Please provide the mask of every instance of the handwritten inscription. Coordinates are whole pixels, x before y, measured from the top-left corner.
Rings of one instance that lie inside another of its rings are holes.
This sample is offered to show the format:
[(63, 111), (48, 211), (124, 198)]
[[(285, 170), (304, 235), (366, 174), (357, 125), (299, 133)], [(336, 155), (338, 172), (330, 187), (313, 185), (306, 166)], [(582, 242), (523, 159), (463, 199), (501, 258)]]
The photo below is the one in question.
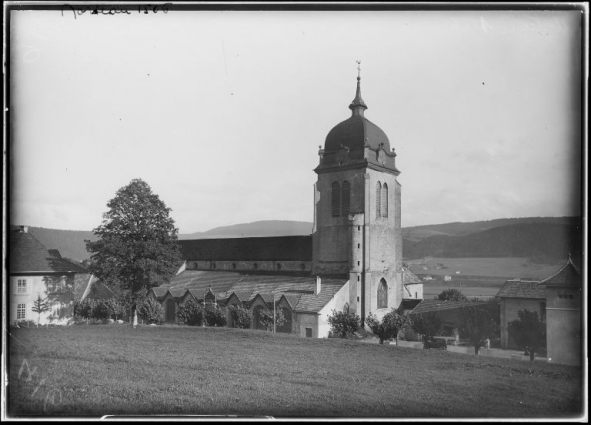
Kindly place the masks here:
[[(62, 403), (62, 395), (60, 390), (54, 388), (50, 389), (48, 387), (47, 392), (44, 398), (43, 409), (43, 413), (48, 413), (53, 406), (56, 406)], [(37, 371), (37, 366), (35, 366), (31, 369), (26, 359), (24, 358), (18, 373), (18, 379), (27, 383), (31, 382), (34, 386), (34, 376)], [(46, 383), (46, 379), (41, 379), (32, 392), (31, 396), (34, 397), (42, 386)], [(22, 377), (24, 372), (26, 372), (26, 376)]]
[(108, 15), (125, 14), (130, 15), (133, 13), (148, 14), (153, 13), (155, 14), (161, 12), (167, 14), (171, 5), (169, 2), (168, 4), (158, 5), (145, 4), (141, 5), (94, 5), (90, 6), (74, 5), (62, 5), (61, 12), (62, 16), (71, 13), (76, 20), (77, 17), (87, 13), (91, 15)]

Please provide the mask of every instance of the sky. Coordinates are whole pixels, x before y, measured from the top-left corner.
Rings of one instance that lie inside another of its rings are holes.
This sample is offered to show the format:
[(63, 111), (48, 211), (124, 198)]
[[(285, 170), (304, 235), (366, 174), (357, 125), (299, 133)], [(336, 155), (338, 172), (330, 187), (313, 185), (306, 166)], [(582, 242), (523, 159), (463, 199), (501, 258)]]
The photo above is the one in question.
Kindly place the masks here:
[(133, 179), (140, 178), (167, 204), (181, 234), (204, 231), (221, 226), (265, 220), (313, 221), (313, 189), (319, 149), (331, 128), (352, 115), (348, 107), (355, 95), (358, 59), (361, 63), (361, 94), (368, 107), (364, 115), (385, 132), (397, 154), (396, 165), (401, 172), (403, 227), (512, 217), (580, 215), (581, 146), (581, 120), (582, 72), (580, 11), (269, 11), (178, 11), (106, 15), (57, 10), (12, 10), (10, 28), (10, 133), (9, 146), (11, 223), (56, 229), (91, 230), (100, 224), (109, 200)]

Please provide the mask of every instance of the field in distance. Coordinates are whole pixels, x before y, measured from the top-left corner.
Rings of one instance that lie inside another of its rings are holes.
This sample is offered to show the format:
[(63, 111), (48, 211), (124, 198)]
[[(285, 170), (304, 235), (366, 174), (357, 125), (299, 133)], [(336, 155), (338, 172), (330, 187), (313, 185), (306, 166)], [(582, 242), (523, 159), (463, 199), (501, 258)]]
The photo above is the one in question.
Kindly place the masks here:
[(459, 354), (438, 350), (424, 350), (365, 343), (350, 340), (301, 338), (294, 335), (225, 328), (201, 328), (181, 326), (140, 326), (137, 330), (126, 325), (75, 325), (62, 327), (10, 329), (8, 373), (9, 391), (7, 397), (9, 415), (31, 416), (174, 415), (232, 415), (286, 417), (371, 417), (398, 418), (413, 417), (526, 418), (543, 417), (564, 418), (580, 414), (581, 402), (581, 368), (537, 361), (533, 363)]

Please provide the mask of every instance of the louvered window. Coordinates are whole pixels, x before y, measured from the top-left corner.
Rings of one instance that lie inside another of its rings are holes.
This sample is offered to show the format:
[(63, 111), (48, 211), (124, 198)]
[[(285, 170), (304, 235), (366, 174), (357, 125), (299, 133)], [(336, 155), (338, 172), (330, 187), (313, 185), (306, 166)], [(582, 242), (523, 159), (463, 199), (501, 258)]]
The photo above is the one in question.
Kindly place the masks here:
[(381, 204), (382, 210), (382, 217), (388, 217), (388, 187), (386, 183), (385, 182), (382, 188), (382, 200)]
[(381, 217), (381, 184), (378, 180), (376, 188), (376, 215), (377, 217)]
[(342, 191), (342, 213), (345, 217), (349, 214), (350, 210), (350, 185), (348, 181), (343, 182)]
[(338, 183), (334, 182), (332, 185), (332, 217), (336, 217), (340, 216), (340, 187)]
[(378, 287), (377, 296), (377, 308), (387, 308), (388, 306), (388, 289), (386, 281), (382, 278)]

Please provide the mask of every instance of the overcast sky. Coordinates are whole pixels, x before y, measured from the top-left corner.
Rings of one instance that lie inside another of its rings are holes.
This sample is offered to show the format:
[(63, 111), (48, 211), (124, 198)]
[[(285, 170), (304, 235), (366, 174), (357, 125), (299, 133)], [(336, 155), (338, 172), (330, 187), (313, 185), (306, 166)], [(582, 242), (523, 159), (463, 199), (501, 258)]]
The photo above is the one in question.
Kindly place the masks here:
[(332, 127), (351, 116), (348, 107), (355, 95), (357, 60), (361, 60), (362, 96), (368, 107), (365, 116), (385, 132), (396, 151), (402, 189), (402, 223), (403, 227), (459, 221), (465, 222), (510, 217), (579, 215), (581, 140), (581, 35), (579, 11), (502, 11), (208, 12), (204, 11), (117, 15), (79, 15), (57, 11), (12, 11), (10, 48), (12, 207), (11, 223), (58, 229), (91, 230), (99, 225), (109, 200), (134, 178), (143, 178), (170, 208), (181, 234), (202, 231), (220, 226), (264, 220), (313, 221), (313, 187), (319, 147)]

